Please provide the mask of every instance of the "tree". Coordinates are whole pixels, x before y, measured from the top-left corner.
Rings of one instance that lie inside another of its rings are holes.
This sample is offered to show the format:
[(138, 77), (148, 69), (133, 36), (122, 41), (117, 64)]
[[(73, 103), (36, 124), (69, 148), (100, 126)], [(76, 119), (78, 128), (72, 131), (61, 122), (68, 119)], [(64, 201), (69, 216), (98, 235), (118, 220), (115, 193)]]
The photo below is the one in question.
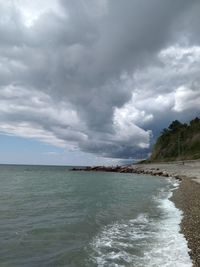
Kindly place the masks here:
[(183, 124), (177, 120), (174, 121), (170, 124), (168, 128), (170, 129), (168, 130), (175, 131), (176, 131), (180, 129), (181, 127), (182, 129)]

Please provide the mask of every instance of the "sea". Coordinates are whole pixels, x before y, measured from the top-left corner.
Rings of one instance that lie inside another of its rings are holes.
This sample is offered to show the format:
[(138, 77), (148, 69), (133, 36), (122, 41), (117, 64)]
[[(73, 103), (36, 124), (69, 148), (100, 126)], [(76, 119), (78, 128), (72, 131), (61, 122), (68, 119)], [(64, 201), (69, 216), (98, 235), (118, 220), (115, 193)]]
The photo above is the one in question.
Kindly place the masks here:
[(131, 174), (76, 171), (70, 171), (70, 167), (38, 166), (0, 165), (0, 267), (7, 267), (119, 267), (192, 267), (186, 240), (180, 232), (180, 223), (183, 215), (181, 211), (177, 209), (170, 199), (173, 192), (179, 185), (177, 181), (170, 178)]

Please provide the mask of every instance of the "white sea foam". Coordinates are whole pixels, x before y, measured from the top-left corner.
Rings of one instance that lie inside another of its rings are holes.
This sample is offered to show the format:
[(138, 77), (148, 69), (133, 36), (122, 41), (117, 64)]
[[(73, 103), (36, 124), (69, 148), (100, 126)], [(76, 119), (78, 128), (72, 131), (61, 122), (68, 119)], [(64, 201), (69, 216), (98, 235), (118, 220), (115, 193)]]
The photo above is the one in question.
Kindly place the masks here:
[[(137, 218), (127, 221), (119, 222), (106, 226), (100, 234), (96, 236), (92, 243), (92, 248), (93, 252), (92, 255), (93, 261), (95, 261), (98, 267), (120, 267), (124, 266), (143, 267), (191, 267), (192, 263), (188, 253), (189, 252), (185, 238), (180, 232), (180, 224), (182, 217), (182, 212), (176, 208), (174, 204), (169, 199), (171, 195), (171, 192), (161, 191), (159, 196), (155, 199), (158, 209), (161, 212), (162, 216), (158, 218), (154, 218), (145, 214), (139, 214)], [(171, 190), (180, 184), (171, 179), (170, 182), (172, 187)]]
[(160, 208), (165, 212), (164, 219), (157, 223), (157, 229), (158, 231), (156, 237), (156, 242), (151, 250), (145, 252), (143, 262), (145, 263), (149, 262), (149, 264), (145, 264), (145, 266), (155, 266), (178, 267), (187, 267), (192, 266), (192, 263), (188, 253), (189, 252), (186, 241), (184, 237), (180, 232), (180, 224), (182, 217), (182, 212), (176, 208), (174, 204), (167, 198), (167, 199), (160, 200)]

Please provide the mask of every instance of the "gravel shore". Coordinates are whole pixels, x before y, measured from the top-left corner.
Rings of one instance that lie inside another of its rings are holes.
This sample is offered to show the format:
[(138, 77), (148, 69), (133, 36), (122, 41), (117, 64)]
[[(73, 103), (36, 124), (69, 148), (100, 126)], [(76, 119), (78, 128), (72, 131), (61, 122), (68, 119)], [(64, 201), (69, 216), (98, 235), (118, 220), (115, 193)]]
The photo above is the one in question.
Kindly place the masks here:
[(190, 255), (193, 262), (193, 267), (200, 267), (200, 160), (192, 160), (190, 161), (182, 161), (176, 162), (158, 163), (140, 164), (125, 166), (108, 167), (100, 166), (83, 168), (79, 169), (75, 168), (72, 170), (79, 171), (99, 171), (131, 173), (146, 174), (163, 176), (168, 177), (173, 177), (182, 181), (178, 189), (174, 191), (173, 195), (171, 199), (175, 203), (176, 207), (183, 211), (183, 218), (181, 224), (181, 231), (185, 236), (187, 240), (190, 251)]
[(188, 246), (190, 250), (190, 255), (193, 261), (193, 267), (200, 267), (200, 184), (186, 177), (182, 177), (182, 181), (179, 188), (174, 193), (172, 198), (177, 208), (181, 209), (183, 212), (184, 217), (183, 217), (181, 225), (181, 231), (185, 236), (188, 242)]
[(160, 163), (142, 164), (137, 164), (137, 166), (139, 166), (143, 168), (143, 169), (158, 168), (162, 171), (166, 171), (170, 176), (186, 176), (189, 178), (190, 178), (198, 183), (200, 183), (200, 160), (193, 160), (189, 161), (182, 161), (176, 162)]
[(179, 188), (175, 190), (173, 195), (172, 200), (175, 203), (176, 207), (182, 210), (184, 216), (181, 223), (181, 231), (185, 236), (188, 242), (188, 246), (190, 250), (190, 255), (193, 261), (193, 267), (200, 267), (200, 160), (196, 161), (192, 161), (173, 163), (160, 163), (146, 164), (142, 167), (149, 168), (158, 168), (163, 171), (164, 170), (172, 176), (179, 176), (182, 181)]

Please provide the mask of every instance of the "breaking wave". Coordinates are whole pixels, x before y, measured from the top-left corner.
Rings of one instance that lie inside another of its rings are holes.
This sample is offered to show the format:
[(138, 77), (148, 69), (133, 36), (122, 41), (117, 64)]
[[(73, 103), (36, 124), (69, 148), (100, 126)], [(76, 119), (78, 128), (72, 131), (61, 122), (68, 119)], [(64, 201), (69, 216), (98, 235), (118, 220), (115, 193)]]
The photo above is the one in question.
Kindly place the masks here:
[(182, 217), (182, 212), (175, 207), (174, 203), (170, 201), (170, 198), (174, 189), (178, 187), (179, 183), (169, 178), (169, 183), (168, 190), (164, 189), (160, 190), (158, 195), (153, 197), (153, 202), (157, 210), (156, 214), (154, 208), (147, 213), (142, 213), (133, 219), (116, 222), (103, 228), (103, 229), (93, 240), (91, 244), (91, 257), (96, 266), (101, 267), (120, 267), (124, 266), (141, 267), (191, 267), (192, 263), (188, 253), (189, 252), (185, 238), (180, 232), (180, 224)]

